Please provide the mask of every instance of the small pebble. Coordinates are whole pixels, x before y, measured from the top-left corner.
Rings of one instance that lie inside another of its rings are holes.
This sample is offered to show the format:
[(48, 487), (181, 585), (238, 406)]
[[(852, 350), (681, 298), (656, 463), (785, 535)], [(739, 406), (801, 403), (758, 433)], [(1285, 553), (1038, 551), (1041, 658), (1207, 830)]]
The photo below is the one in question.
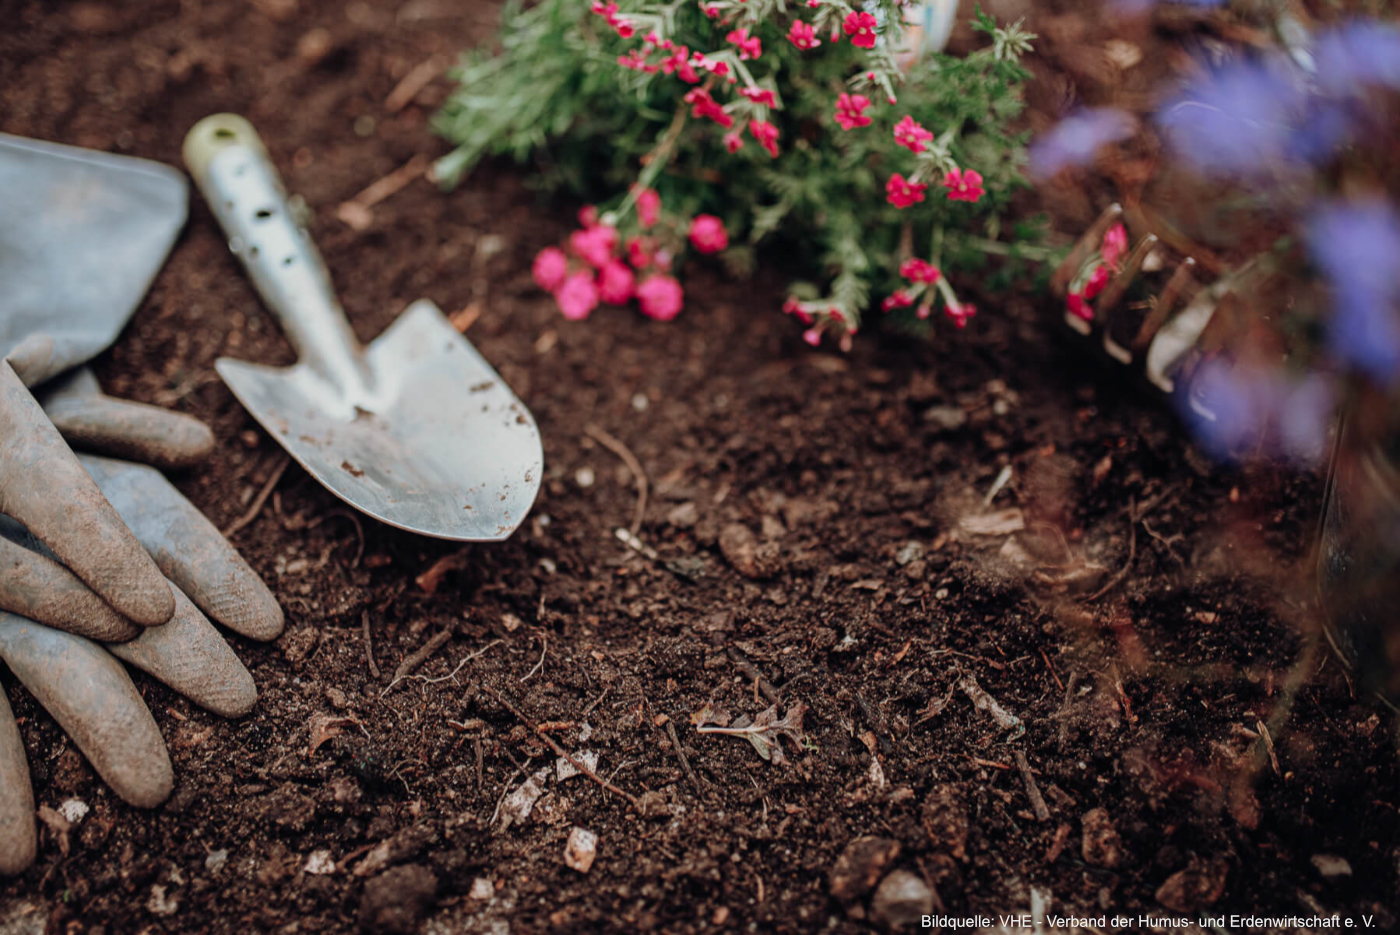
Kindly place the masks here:
[(1349, 862), (1344, 858), (1337, 855), (1327, 854), (1314, 854), (1311, 858), (1311, 863), (1324, 878), (1351, 876), (1353, 872)]
[(880, 879), (885, 870), (899, 854), (901, 847), (897, 840), (873, 836), (863, 836), (854, 839), (848, 844), (831, 869), (829, 876), (830, 889), (833, 897), (842, 902), (850, 902), (870, 891)]
[(577, 470), (575, 474), (575, 480), (579, 487), (584, 488), (589, 488), (595, 483), (596, 477), (594, 470), (590, 467), (582, 467)]
[(920, 927), (923, 917), (931, 914), (933, 909), (933, 892), (922, 878), (906, 870), (896, 870), (885, 877), (878, 886), (871, 903), (871, 915), (874, 920), (893, 930), (912, 929)]
[(564, 856), (565, 865), (581, 873), (588, 873), (596, 858), (597, 834), (575, 826), (571, 831), (567, 841)]

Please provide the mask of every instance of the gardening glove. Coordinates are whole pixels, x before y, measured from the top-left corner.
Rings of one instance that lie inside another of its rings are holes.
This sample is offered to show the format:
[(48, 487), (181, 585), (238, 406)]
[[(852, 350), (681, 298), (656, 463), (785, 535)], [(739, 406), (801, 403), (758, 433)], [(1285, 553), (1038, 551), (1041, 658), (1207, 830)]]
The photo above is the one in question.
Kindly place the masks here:
[[(47, 546), (66, 569), (0, 539), (0, 609), (25, 613), (50, 604), (55, 615), (95, 620), (96, 634), (125, 639), (135, 635), (130, 623), (152, 626), (168, 622), (175, 611), (175, 598), (158, 569), (76, 461), (29, 391), (82, 364), (113, 342), (158, 273), (187, 215), (187, 186), (180, 172), (156, 163), (0, 134), (0, 200), (7, 208), (0, 229), (0, 487), (0, 511), (16, 519)], [(171, 422), (104, 404), (102, 398), (60, 382), (48, 393), (55, 417), (78, 436), (139, 438), (138, 427), (161, 426), (153, 434), (170, 433)], [(172, 434), (179, 443), (129, 446), (121, 451), (154, 450), (157, 462), (170, 450), (184, 456), (200, 446), (187, 422)], [(71, 604), (75, 576), (103, 599), (115, 614)]]
[[(282, 629), (282, 614), (273, 596), (212, 525), (154, 469), (90, 456), (78, 462), (54, 426), (80, 445), (168, 466), (190, 464), (212, 449), (212, 436), (202, 424), (181, 415), (103, 397), (90, 373), (73, 370), (113, 341), (160, 268), (185, 218), (186, 190), (181, 174), (156, 164), (0, 135), (0, 193), (17, 225), (0, 228), (0, 497), (0, 552), (0, 657), (62, 726), (113, 790), (133, 805), (152, 807), (165, 799), (173, 782), (170, 761), (157, 727), (117, 656), (149, 672), (200, 705), (227, 717), (245, 714), (257, 698), (253, 680), (197, 606), (228, 627), (255, 639), (273, 639)], [(21, 741), (6, 699), (0, 695), (0, 873), (20, 872), (32, 861), (36, 846), (33, 800)], [(104, 646), (75, 633), (102, 640), (131, 640)], [(43, 409), (25, 387), (37, 386)]]
[[(155, 807), (169, 795), (173, 784), (172, 766), (160, 732), (119, 658), (143, 670), (206, 709), (229, 718), (244, 715), (256, 702), (256, 688), (250, 675), (203, 613), (251, 639), (273, 639), (282, 631), (283, 615), (273, 596), (209, 521), (153, 468), (86, 455), (80, 462), (168, 578), (177, 606), (170, 623), (142, 630), (129, 642), (103, 644), (8, 613), (0, 613), (0, 658), (64, 729), (104, 781), (125, 801), (139, 807)], [(17, 845), (0, 851), (0, 874), (21, 872), (32, 862), (37, 845), (33, 798), (23, 751), (10, 711), (0, 692), (0, 839)], [(0, 540), (43, 559), (44, 547), (16, 523), (0, 521)]]

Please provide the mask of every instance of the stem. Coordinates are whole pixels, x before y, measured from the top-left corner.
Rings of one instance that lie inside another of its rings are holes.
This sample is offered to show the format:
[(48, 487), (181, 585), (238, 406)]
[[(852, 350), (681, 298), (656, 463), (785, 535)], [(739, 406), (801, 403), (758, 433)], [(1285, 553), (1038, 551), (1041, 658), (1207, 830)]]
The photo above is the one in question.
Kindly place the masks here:
[(649, 188), (669, 159), (688, 118), (687, 105), (681, 102), (671, 124), (660, 139), (658, 143), (644, 159), (644, 167), (637, 180), (622, 203), (616, 210), (606, 214), (602, 222), (610, 226), (615, 226), (634, 206), (641, 192)]
[(1009, 244), (984, 238), (972, 237), (966, 237), (963, 242), (985, 253), (1003, 256), (1012, 256), (1045, 262), (1049, 262), (1058, 258), (1056, 248), (1028, 245)]

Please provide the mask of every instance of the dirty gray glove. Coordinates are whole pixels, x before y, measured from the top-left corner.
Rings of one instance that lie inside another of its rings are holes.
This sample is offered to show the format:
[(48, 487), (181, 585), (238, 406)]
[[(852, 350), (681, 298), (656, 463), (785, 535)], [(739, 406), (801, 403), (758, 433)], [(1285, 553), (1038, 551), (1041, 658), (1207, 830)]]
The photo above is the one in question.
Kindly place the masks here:
[[(0, 199), (6, 204), (6, 222), (0, 228), (0, 488), (0, 538), (0, 658), (54, 717), (113, 790), (133, 805), (151, 807), (164, 800), (173, 785), (171, 763), (158, 729), (118, 656), (215, 713), (231, 717), (246, 713), (257, 698), (252, 678), (200, 609), (228, 628), (255, 639), (272, 639), (283, 629), (282, 613), (271, 593), (211, 524), (153, 468), (92, 457), (77, 460), (59, 432), (76, 446), (164, 467), (189, 466), (213, 448), (213, 436), (202, 423), (183, 415), (105, 397), (83, 364), (113, 342), (158, 273), (186, 217), (187, 188), (182, 174), (159, 164), (0, 134)], [(0, 691), (0, 874), (20, 872), (32, 862), (37, 845), (33, 798), (24, 751), (5, 694)]]
[[(0, 611), (0, 657), (69, 735), (104, 781), (124, 800), (139, 807), (155, 807), (169, 795), (174, 777), (164, 742), (138, 691), (117, 658), (142, 669), (204, 708), (228, 718), (244, 715), (257, 699), (252, 678), (204, 614), (251, 639), (272, 640), (282, 631), (283, 615), (273, 596), (213, 525), (154, 468), (85, 455), (79, 461), (169, 581), (177, 608), (169, 623), (145, 629), (132, 641), (103, 644)], [(19, 873), (33, 861), (37, 843), (33, 799), (23, 750), (8, 707), (0, 692), (0, 839), (17, 845), (0, 851), (0, 874)], [(0, 521), (0, 541), (42, 559), (43, 546), (15, 523)], [(88, 591), (88, 606), (103, 604)]]

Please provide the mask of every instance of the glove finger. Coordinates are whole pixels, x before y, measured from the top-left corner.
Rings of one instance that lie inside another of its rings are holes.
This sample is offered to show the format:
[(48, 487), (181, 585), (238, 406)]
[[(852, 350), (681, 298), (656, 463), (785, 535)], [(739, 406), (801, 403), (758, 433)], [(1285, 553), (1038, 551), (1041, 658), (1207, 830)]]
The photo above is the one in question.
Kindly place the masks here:
[(0, 876), (22, 873), (34, 860), (37, 848), (37, 833), (35, 819), (35, 808), (27, 761), (20, 734), (4, 691), (0, 691), (0, 841), (5, 843), (0, 849)]
[(82, 580), (119, 612), (139, 625), (152, 626), (167, 622), (174, 611), (174, 597), (167, 581), (75, 458), (38, 405), (7, 363), (0, 362), (0, 511), (18, 519)]
[(257, 699), (257, 690), (251, 675), (218, 632), (182, 592), (176, 590), (177, 610), (171, 621), (160, 627), (147, 629), (133, 641), (108, 645), (108, 652), (146, 672), (207, 710), (228, 718), (240, 717), (250, 711)]
[(203, 462), (214, 449), (214, 435), (201, 420), (154, 406), (99, 395), (94, 397), (63, 399), (46, 404), (44, 409), (63, 438), (76, 448), (110, 456), (130, 459), (168, 470), (185, 468)]
[(0, 657), (75, 743), (101, 777), (122, 799), (137, 807), (153, 808), (166, 799), (173, 788), (173, 770), (166, 746), (154, 720), (122, 664), (99, 645), (82, 638), (8, 614), (0, 614)]
[(213, 620), (246, 637), (264, 641), (276, 638), (283, 631), (284, 615), (273, 594), (217, 529), (157, 471), (147, 466), (83, 455), (78, 458), (167, 577)]
[(107, 641), (122, 641), (134, 638), (142, 629), (120, 615), (61, 564), (0, 535), (0, 609), (92, 639)]

